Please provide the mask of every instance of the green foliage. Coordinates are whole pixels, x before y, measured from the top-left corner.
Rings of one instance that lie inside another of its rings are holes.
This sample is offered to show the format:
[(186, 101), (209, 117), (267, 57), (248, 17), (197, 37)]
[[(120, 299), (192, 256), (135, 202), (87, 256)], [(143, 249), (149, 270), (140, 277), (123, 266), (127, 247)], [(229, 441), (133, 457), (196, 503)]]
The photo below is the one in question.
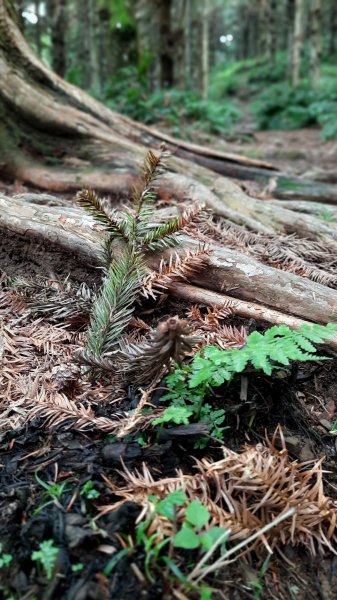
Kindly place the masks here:
[[(188, 582), (179, 568), (173, 560), (174, 548), (179, 548), (185, 550), (199, 550), (199, 552), (207, 552), (217, 543), (224, 549), (229, 532), (223, 528), (217, 526), (209, 527), (210, 514), (206, 507), (198, 500), (190, 502), (183, 490), (176, 490), (161, 500), (156, 496), (149, 496), (149, 500), (153, 506), (149, 516), (137, 525), (135, 540), (137, 545), (142, 545), (145, 553), (145, 572), (150, 582), (154, 581), (151, 572), (151, 567), (159, 568), (162, 563), (167, 564), (176, 578), (190, 589), (200, 594), (200, 598), (211, 598), (211, 590), (204, 586), (197, 588)], [(166, 536), (159, 543), (157, 530), (149, 536), (148, 531), (156, 515), (160, 515), (172, 523), (176, 531), (173, 536)], [(178, 529), (176, 525), (177, 517), (176, 512), (178, 507), (184, 507), (184, 518)]]
[[(170, 402), (170, 406), (165, 410), (163, 414), (152, 422), (153, 425), (168, 423), (181, 424), (186, 424), (190, 422), (204, 422), (207, 424), (209, 435), (223, 440), (223, 435), (224, 427), (222, 426), (225, 419), (225, 410), (221, 409), (213, 409), (211, 405), (204, 402), (205, 398), (210, 390), (208, 384), (201, 385), (197, 388), (191, 389), (188, 383), (188, 376), (192, 374), (191, 365), (185, 365), (181, 368), (176, 368), (165, 380), (170, 391), (161, 400), (165, 402)], [(203, 447), (207, 441), (200, 438), (196, 443), (196, 447)]]
[(132, 317), (134, 304), (138, 293), (142, 277), (145, 273), (138, 256), (131, 252), (126, 251), (117, 259), (113, 259), (109, 267), (103, 288), (99, 297), (94, 304), (91, 315), (90, 325), (88, 331), (88, 338), (87, 347), (91, 355), (98, 357), (112, 349), (114, 345)]
[(308, 83), (303, 83), (294, 89), (290, 84), (283, 83), (274, 85), (260, 95), (254, 106), (255, 113), (257, 118), (258, 126), (263, 129), (294, 129), (314, 124), (318, 124), (322, 126), (322, 137), (326, 139), (336, 137), (337, 133), (337, 85), (322, 86), (317, 90), (312, 90)]
[(134, 20), (131, 13), (128, 9), (128, 3), (124, 0), (113, 0), (113, 2), (110, 0), (100, 0), (102, 6), (104, 6), (108, 8), (110, 12), (110, 27), (113, 29), (121, 26), (125, 27), (129, 27), (134, 26)]
[[(163, 169), (163, 153), (157, 156), (149, 150), (145, 163), (143, 174), (143, 189), (134, 189), (133, 206), (121, 212), (111, 209), (91, 190), (84, 190), (78, 194), (77, 198), (82, 207), (106, 228), (109, 235), (102, 247), (102, 260), (105, 276), (102, 289), (93, 306), (87, 338), (87, 358), (99, 359), (108, 352), (115, 350), (121, 335), (127, 326), (132, 316), (136, 299), (146, 270), (144, 259), (147, 251), (174, 246), (177, 242), (175, 235), (184, 225), (179, 217), (159, 226), (150, 226), (150, 221), (154, 214), (156, 197), (155, 182)], [(124, 243), (124, 249), (119, 256), (115, 256), (113, 244), (117, 238)]]
[(83, 570), (84, 568), (84, 563), (78, 562), (80, 563), (76, 563), (71, 566), (71, 569), (73, 573), (79, 572)]
[(172, 127), (172, 132), (178, 135), (192, 126), (207, 133), (220, 133), (231, 128), (241, 118), (241, 113), (229, 100), (218, 102), (210, 100), (206, 101), (196, 92), (183, 91), (175, 89), (158, 91), (151, 93), (136, 67), (127, 67), (120, 70), (107, 86), (105, 91), (106, 103), (113, 109), (139, 121), (150, 124), (164, 121)]
[(330, 433), (334, 435), (337, 435), (337, 421), (333, 421), (335, 422), (332, 425), (332, 427)]
[(92, 480), (88, 480), (81, 488), (80, 493), (81, 496), (88, 500), (92, 500), (96, 499), (100, 497), (100, 492), (94, 488), (94, 485)]
[(53, 573), (55, 566), (57, 557), (59, 552), (59, 548), (54, 545), (54, 539), (50, 539), (44, 541), (40, 543), (38, 550), (33, 552), (31, 557), (44, 572), (48, 580), (52, 580)]
[(163, 415), (159, 417), (152, 421), (153, 425), (163, 424), (168, 422), (178, 424), (176, 425), (183, 424), (187, 425), (190, 421), (190, 418), (193, 414), (193, 410), (185, 406), (172, 405), (166, 409)]
[(13, 559), (13, 558), (12, 554), (8, 553), (3, 553), (2, 550), (3, 547), (1, 543), (0, 544), (0, 569), (4, 568), (9, 566)]
[(325, 326), (319, 325), (304, 325), (298, 330), (291, 330), (285, 325), (271, 327), (262, 334), (256, 331), (249, 335), (245, 346), (239, 349), (222, 350), (214, 346), (208, 346), (197, 353), (190, 364), (178, 368), (167, 377), (166, 382), (170, 391), (161, 400), (170, 401), (171, 405), (155, 423), (169, 422), (171, 414), (174, 423), (174, 411), (172, 407), (193, 410), (190, 417), (186, 411), (184, 417), (194, 421), (202, 420), (210, 422), (210, 434), (220, 438), (224, 429), (220, 427), (224, 421), (225, 411), (221, 409), (215, 411), (209, 405), (204, 403), (205, 398), (211, 393), (213, 387), (218, 387), (226, 382), (230, 382), (237, 373), (241, 373), (249, 366), (268, 375), (272, 375), (274, 370), (289, 365), (290, 361), (300, 361), (323, 360), (327, 358), (315, 354), (316, 350), (314, 344), (322, 343), (337, 332), (337, 324), (329, 324)]
[(285, 53), (278, 53), (272, 69), (269, 60), (261, 58), (255, 59), (249, 59), (233, 62), (227, 66), (219, 65), (212, 74), (210, 85), (210, 97), (217, 101), (223, 100), (228, 95), (236, 95), (249, 98), (267, 85), (273, 84), (282, 81), (286, 78), (287, 59)]
[(47, 506), (51, 504), (56, 501), (60, 500), (62, 495), (66, 490), (69, 482), (66, 480), (60, 483), (49, 484), (41, 479), (38, 474), (41, 468), (37, 468), (35, 472), (35, 478), (38, 484), (45, 490), (42, 497), (43, 504), (34, 511), (34, 514), (37, 514), (43, 510)]
[(185, 513), (185, 518), (179, 531), (173, 536), (173, 542), (175, 547), (187, 549), (194, 549), (199, 548), (208, 552), (217, 541), (221, 538), (223, 547), (228, 536), (228, 532), (224, 528), (216, 526), (205, 528), (210, 519), (210, 514), (206, 507), (198, 500), (193, 500), (187, 507)]

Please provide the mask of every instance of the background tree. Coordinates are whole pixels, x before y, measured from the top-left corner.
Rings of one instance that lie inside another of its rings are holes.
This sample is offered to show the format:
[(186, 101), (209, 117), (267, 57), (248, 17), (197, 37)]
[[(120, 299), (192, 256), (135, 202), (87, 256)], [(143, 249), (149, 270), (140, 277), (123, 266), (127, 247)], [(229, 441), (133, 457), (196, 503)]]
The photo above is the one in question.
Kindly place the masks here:
[(310, 27), (311, 31), (310, 50), (310, 79), (313, 87), (315, 88), (319, 85), (321, 54), (321, 31), (322, 9), (321, 0), (311, 0), (310, 15)]

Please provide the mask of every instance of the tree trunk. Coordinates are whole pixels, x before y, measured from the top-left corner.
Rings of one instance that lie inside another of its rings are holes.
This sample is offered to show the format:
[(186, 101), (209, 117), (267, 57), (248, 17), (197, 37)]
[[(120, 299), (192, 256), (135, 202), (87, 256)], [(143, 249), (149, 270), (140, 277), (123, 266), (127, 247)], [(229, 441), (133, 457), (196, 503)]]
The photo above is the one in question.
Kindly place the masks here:
[(278, 16), (277, 5), (277, 0), (269, 0), (269, 16), (268, 39), (268, 55), (272, 66), (275, 62), (276, 55), (277, 49), (277, 41), (278, 27), (279, 25), (277, 17)]
[(264, 56), (268, 53), (269, 39), (268, 40), (269, 34), (269, 0), (259, 0), (258, 13), (259, 29), (258, 52), (260, 56)]
[(184, 70), (185, 89), (190, 91), (192, 82), (192, 0), (185, 0), (184, 7)]
[(336, 54), (337, 32), (337, 6), (335, 0), (330, 0), (329, 15), (329, 37), (328, 50), (328, 54), (330, 58), (334, 58)]
[(209, 4), (209, 0), (203, 0), (203, 9), (201, 15), (202, 22), (201, 25), (201, 93), (204, 100), (206, 100), (208, 96), (209, 76), (209, 11), (210, 9)]
[(287, 49), (287, 59), (288, 57), (287, 66), (287, 72), (289, 81), (293, 80), (292, 79), (293, 67), (293, 52), (294, 30), (294, 24), (295, 4), (295, 0), (286, 0), (286, 24), (285, 31), (287, 39), (286, 45)]
[(310, 21), (310, 80), (313, 88), (317, 88), (319, 84), (320, 74), (321, 46), (321, 29), (322, 9), (321, 0), (311, 0)]
[(52, 67), (55, 72), (62, 77), (64, 77), (66, 72), (65, 36), (67, 25), (67, 16), (66, 12), (67, 4), (66, 0), (49, 0), (48, 5), (48, 9), (49, 13), (51, 30), (52, 50), (51, 52), (52, 56)]
[(292, 64), (292, 83), (295, 87), (299, 84), (300, 79), (301, 59), (303, 43), (303, 30), (304, 8), (304, 4), (303, 0), (295, 0), (294, 28), (293, 41)]
[(161, 0), (159, 9), (160, 37), (160, 56), (161, 88), (165, 89), (173, 87), (174, 75), (174, 59), (173, 61), (174, 52), (173, 37), (171, 27), (171, 0)]

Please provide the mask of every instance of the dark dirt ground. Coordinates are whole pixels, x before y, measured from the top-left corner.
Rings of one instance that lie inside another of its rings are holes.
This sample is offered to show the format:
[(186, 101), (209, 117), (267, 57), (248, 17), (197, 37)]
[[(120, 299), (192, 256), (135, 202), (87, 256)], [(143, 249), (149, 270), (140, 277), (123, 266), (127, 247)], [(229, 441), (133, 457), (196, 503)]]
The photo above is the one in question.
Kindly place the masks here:
[[(141, 446), (134, 440), (121, 441), (99, 431), (77, 431), (61, 427), (48, 430), (43, 419), (35, 418), (26, 424), (17, 414), (19, 426), (0, 431), (0, 540), (3, 552), (14, 556), (10, 565), (0, 569), (0, 598), (27, 600), (127, 600), (136, 598), (153, 599), (173, 597), (159, 569), (153, 585), (144, 578), (144, 551), (138, 547), (122, 559), (108, 576), (102, 572), (124, 544), (118, 533), (132, 534), (140, 508), (132, 502), (96, 520), (100, 507), (112, 503), (116, 498), (101, 476), (105, 476), (120, 484), (121, 457), (129, 470), (139, 469), (144, 461), (159, 478), (173, 476), (177, 467), (188, 473), (193, 471), (194, 457), (207, 456), (219, 461), (222, 457), (221, 443), (212, 442), (205, 450), (195, 450), (189, 437), (167, 437), (160, 440), (150, 433), (146, 446)], [(229, 428), (225, 434), (225, 444), (235, 451), (244, 443), (256, 444), (264, 440), (266, 434), (271, 437), (277, 425), (281, 424), (291, 458), (300, 462), (325, 457), (325, 494), (337, 499), (336, 438), (328, 432), (336, 416), (335, 406), (337, 387), (336, 375), (337, 357), (327, 349), (323, 349), (333, 360), (320, 364), (311, 364), (291, 373), (284, 379), (258, 377), (253, 379), (249, 388), (248, 403), (240, 406), (238, 381), (226, 395)], [(211, 583), (219, 590), (212, 598), (279, 600), (332, 600), (337, 597), (337, 559), (331, 554), (312, 558), (306, 549), (300, 547), (283, 549), (286, 557), (275, 554), (266, 572), (260, 593), (250, 582), (256, 580), (265, 556), (252, 556), (250, 563), (243, 559), (232, 564)], [(65, 278), (69, 273), (72, 281), (94, 283), (100, 280), (97, 271), (56, 248), (12, 235), (3, 235), (0, 241), (0, 272), (12, 279), (26, 275)], [(336, 161), (337, 143), (321, 144), (317, 130), (305, 131), (256, 133), (252, 142), (230, 144), (231, 151), (274, 159), (280, 166), (292, 164), (294, 172), (308, 171), (313, 166), (328, 171)], [(42, 541), (52, 538), (60, 549), (52, 579), (47, 581), (30, 556)], [(169, 300), (141, 317), (150, 320), (161, 315), (184, 315), (187, 306)], [(36, 478), (36, 470), (43, 482), (68, 482), (60, 498), (41, 508), (46, 501), (45, 491)], [(110, 400), (94, 404), (95, 415), (111, 417), (116, 409)], [(97, 499), (89, 500), (79, 493), (89, 479), (100, 494)], [(26, 191), (20, 184), (0, 182), (0, 190), (10, 194)], [(262, 328), (260, 323), (229, 318), (226, 323), (244, 324), (250, 331)], [(39, 359), (52, 362), (44, 345), (39, 348)], [(10, 317), (20, 323), (20, 314), (10, 314), (2, 312), (3, 323)], [(130, 392), (124, 400), (124, 409), (131, 408), (134, 400)], [(84, 566), (78, 572), (72, 568), (80, 563)], [(64, 355), (71, 361), (71, 351)]]

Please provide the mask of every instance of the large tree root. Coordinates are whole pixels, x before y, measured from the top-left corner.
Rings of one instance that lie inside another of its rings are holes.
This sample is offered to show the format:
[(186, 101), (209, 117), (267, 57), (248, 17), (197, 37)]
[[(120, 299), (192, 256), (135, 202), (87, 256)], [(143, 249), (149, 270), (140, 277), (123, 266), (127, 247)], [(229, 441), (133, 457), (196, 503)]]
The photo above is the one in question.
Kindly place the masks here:
[[(207, 292), (229, 293), (231, 297), (250, 302), (261, 304), (261, 311), (254, 316), (262, 318), (264, 307), (295, 316), (302, 319), (323, 323), (337, 321), (337, 291), (315, 282), (263, 264), (250, 256), (212, 243), (212, 251), (208, 259), (208, 267), (190, 277), (190, 282), (205, 290), (205, 298)], [(47, 197), (48, 204), (42, 204), (34, 199), (34, 195), (23, 195), (11, 198), (0, 195), (0, 228), (23, 235), (36, 236), (77, 254), (92, 264), (98, 264), (101, 244), (104, 234), (102, 227), (94, 222), (91, 217), (75, 206), (64, 207), (60, 202), (53, 202)], [(199, 242), (191, 236), (180, 235), (181, 245), (173, 250), (183, 255), (187, 250), (196, 249)], [(149, 267), (156, 269), (163, 254), (148, 254), (147, 261)], [(164, 258), (169, 258), (171, 250), (164, 253)]]
[[(178, 282), (169, 287), (170, 294), (176, 297), (194, 303), (201, 303), (207, 306), (221, 308), (224, 306), (231, 308), (234, 314), (246, 318), (266, 321), (275, 325), (286, 325), (292, 329), (299, 329), (305, 324), (309, 324), (309, 322), (267, 307), (253, 302), (248, 302), (223, 294), (188, 284)], [(335, 336), (325, 343), (335, 350), (337, 350), (337, 337)]]
[(161, 196), (203, 202), (217, 214), (252, 230), (267, 233), (296, 233), (337, 246), (337, 229), (335, 224), (325, 222), (316, 215), (292, 211), (291, 207), (277, 206), (247, 196), (240, 187), (228, 180), (223, 174), (239, 177), (267, 180), (271, 178), (276, 181), (272, 192), (275, 196), (302, 198), (337, 202), (337, 186), (326, 186), (289, 177), (274, 170), (272, 165), (264, 161), (222, 152), (175, 139), (145, 125), (139, 124), (110, 110), (81, 90), (64, 81), (44, 65), (35, 55), (24, 39), (8, 11), (9, 2), (0, 1), (0, 171), (9, 179), (16, 179), (40, 189), (62, 192), (76, 190), (88, 185), (99, 191), (108, 192), (112, 198), (119, 198), (128, 194), (137, 177), (145, 155), (145, 146), (155, 148), (164, 140), (172, 154), (169, 165), (170, 171), (161, 180), (159, 190)]

